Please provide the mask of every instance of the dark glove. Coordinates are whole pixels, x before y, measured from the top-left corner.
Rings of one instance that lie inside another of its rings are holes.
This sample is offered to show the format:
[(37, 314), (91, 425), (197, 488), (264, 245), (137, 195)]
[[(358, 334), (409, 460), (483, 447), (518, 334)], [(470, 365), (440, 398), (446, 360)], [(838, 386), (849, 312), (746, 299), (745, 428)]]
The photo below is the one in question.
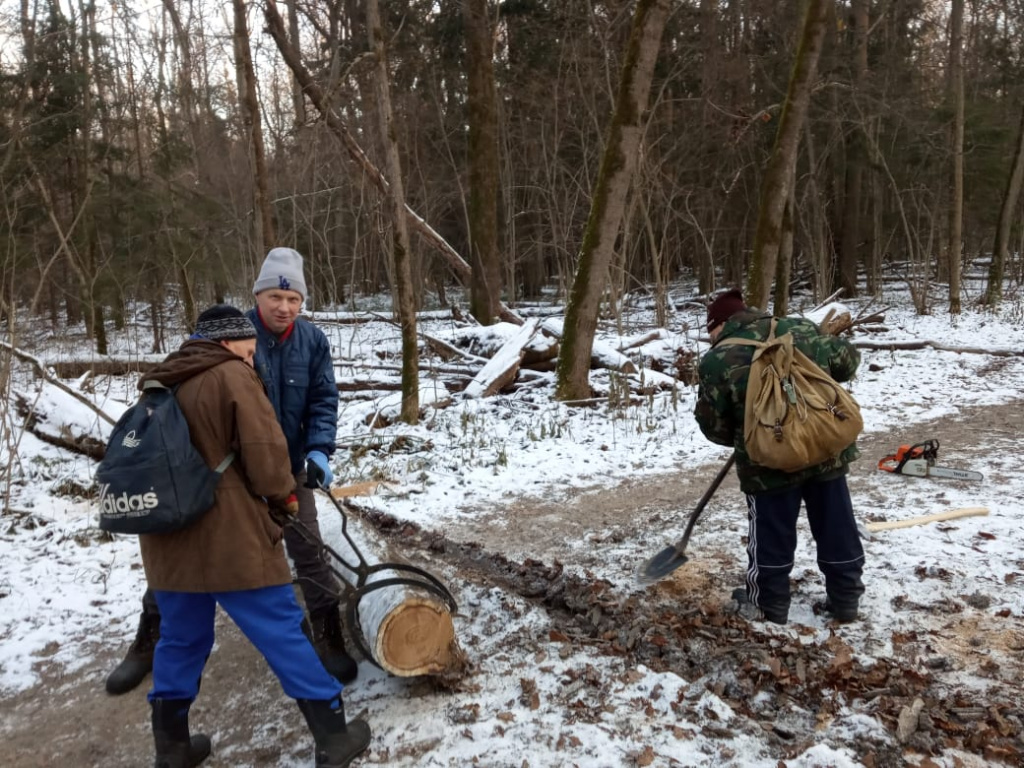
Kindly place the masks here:
[(319, 451), (310, 451), (307, 455), (307, 465), (306, 467), (307, 477), (305, 485), (308, 488), (328, 488), (333, 480), (333, 474), (330, 468), (328, 457), (323, 453)]

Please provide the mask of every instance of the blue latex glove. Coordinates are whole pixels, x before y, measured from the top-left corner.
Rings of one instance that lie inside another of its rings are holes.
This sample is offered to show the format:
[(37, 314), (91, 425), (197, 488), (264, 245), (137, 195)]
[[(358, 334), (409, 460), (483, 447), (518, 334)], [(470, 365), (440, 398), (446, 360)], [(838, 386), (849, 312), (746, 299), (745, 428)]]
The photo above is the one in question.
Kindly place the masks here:
[(315, 483), (315, 485), (324, 488), (329, 487), (333, 480), (333, 474), (330, 467), (328, 458), (323, 452), (317, 451), (310, 451), (307, 455), (307, 485)]

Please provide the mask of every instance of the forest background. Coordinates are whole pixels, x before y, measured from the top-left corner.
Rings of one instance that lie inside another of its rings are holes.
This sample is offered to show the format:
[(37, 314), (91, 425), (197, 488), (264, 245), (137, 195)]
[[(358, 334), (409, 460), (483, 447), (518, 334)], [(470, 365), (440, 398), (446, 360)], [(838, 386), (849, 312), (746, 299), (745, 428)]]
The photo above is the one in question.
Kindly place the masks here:
[[(841, 287), (847, 297), (878, 292), (883, 279), (906, 280), (919, 313), (934, 309), (925, 286), (933, 277), (949, 285), (948, 310), (956, 313), (962, 300), (996, 302), (1021, 278), (1020, 158), (1022, 93), (1021, 0), (850, 0), (569, 1), (322, 1), (312, 2), (23, 0), (0, 13), (0, 239), (4, 246), (0, 306), (11, 334), (22, 319), (56, 329), (83, 321), (97, 353), (107, 353), (107, 324), (120, 329), (139, 306), (149, 314), (153, 352), (165, 352), (167, 331), (188, 328), (203, 305), (246, 295), (267, 247), (292, 245), (307, 257), (308, 307), (360, 307), (360, 297), (390, 290), (411, 309), (447, 304), (447, 291), (460, 281), (470, 289), (472, 315), (484, 325), (545, 293), (566, 297), (576, 281), (598, 285), (602, 311), (614, 315), (624, 296), (650, 290), (664, 327), (670, 280), (692, 273), (704, 294), (726, 285), (769, 286), (776, 276), (775, 309), (784, 311), (791, 287), (808, 286), (819, 300)], [(809, 29), (817, 35), (818, 59), (806, 84), (806, 119), (796, 123), (798, 150), (787, 169), (778, 261), (759, 262), (759, 197), (767, 177)], [(581, 274), (589, 218), (599, 206), (602, 157), (622, 117), (637, 127), (635, 169), (622, 185), (607, 269)], [(649, 85), (629, 108), (619, 93), (654, 42)], [(962, 265), (981, 258), (991, 276), (983, 295), (961, 298)]]

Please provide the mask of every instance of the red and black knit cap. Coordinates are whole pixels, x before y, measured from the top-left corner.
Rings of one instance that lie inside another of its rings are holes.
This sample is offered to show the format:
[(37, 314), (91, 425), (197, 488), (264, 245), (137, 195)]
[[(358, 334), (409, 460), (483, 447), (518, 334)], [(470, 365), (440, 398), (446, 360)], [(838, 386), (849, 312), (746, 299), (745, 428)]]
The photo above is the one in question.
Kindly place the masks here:
[(203, 311), (198, 317), (195, 330), (194, 338), (201, 338), (215, 341), (230, 340), (253, 339), (257, 337), (256, 328), (247, 316), (235, 307), (224, 304), (217, 304)]
[(737, 288), (733, 288), (718, 295), (708, 307), (706, 328), (709, 332), (718, 325), (725, 322), (736, 313), (746, 309), (741, 290)]

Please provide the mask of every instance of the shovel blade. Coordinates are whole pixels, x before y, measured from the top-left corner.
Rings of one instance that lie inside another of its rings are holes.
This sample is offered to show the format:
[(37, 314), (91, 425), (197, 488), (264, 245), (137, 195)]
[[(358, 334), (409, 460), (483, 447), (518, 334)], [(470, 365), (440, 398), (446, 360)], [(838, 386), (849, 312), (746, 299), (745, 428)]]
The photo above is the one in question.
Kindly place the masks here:
[(649, 560), (637, 571), (637, 581), (642, 584), (652, 584), (671, 574), (690, 559), (676, 545), (669, 545)]

